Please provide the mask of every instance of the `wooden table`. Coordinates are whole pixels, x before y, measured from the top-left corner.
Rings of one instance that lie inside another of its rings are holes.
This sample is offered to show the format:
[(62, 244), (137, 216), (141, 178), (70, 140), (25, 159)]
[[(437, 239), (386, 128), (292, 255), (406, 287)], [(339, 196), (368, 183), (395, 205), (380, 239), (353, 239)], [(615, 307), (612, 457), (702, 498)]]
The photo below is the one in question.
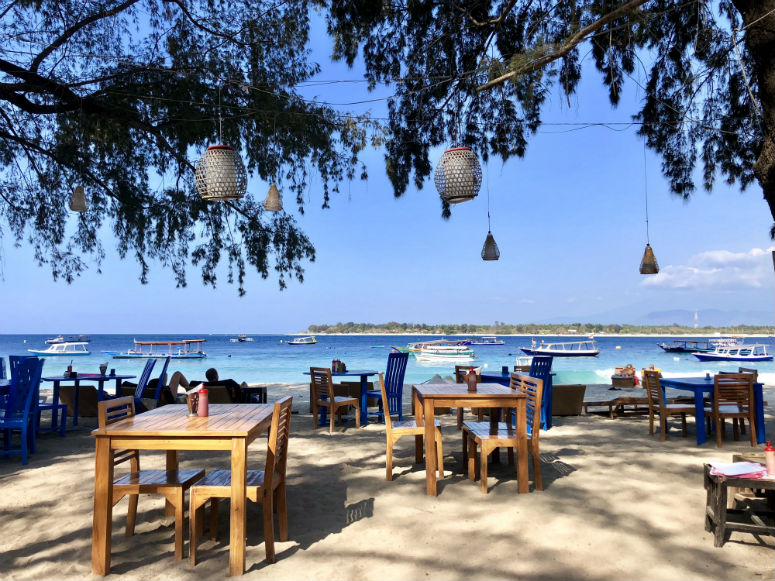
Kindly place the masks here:
[[(667, 387), (694, 392), (695, 420), (697, 435), (697, 444), (702, 445), (707, 439), (705, 426), (704, 397), (707, 393), (712, 398), (714, 390), (714, 377), (705, 378), (701, 377), (674, 377), (672, 378), (661, 378), (660, 383), (663, 388)], [(754, 400), (755, 423), (757, 443), (763, 444), (766, 440), (763, 404), (762, 382), (754, 382), (753, 386)]]
[[(437, 495), (436, 476), (437, 469), (436, 460), (434, 427), (435, 407), (491, 408), (516, 408), (517, 442), (517, 468), (518, 490), (521, 493), (529, 492), (528, 471), (528, 457), (526, 433), (526, 394), (495, 383), (478, 383), (476, 392), (469, 392), (465, 384), (421, 384), (413, 385), (414, 412), (418, 425), (425, 425), (426, 492), (430, 495)], [(422, 462), (422, 436), (416, 436), (416, 463)], [(498, 413), (490, 413), (490, 424), (497, 430)]]
[[(92, 570), (95, 575), (106, 575), (110, 573), (112, 522), (113, 465), (111, 460), (115, 449), (167, 450), (166, 469), (176, 469), (178, 465), (177, 450), (225, 450), (231, 452), (230, 554), (229, 565), (230, 576), (243, 575), (245, 568), (246, 504), (246, 458), (248, 445), (270, 427), (273, 409), (272, 405), (252, 404), (211, 404), (209, 417), (188, 417), (187, 405), (166, 405), (93, 431), (96, 441), (96, 449), (92, 557)], [(273, 510), (265, 505), (264, 510)]]

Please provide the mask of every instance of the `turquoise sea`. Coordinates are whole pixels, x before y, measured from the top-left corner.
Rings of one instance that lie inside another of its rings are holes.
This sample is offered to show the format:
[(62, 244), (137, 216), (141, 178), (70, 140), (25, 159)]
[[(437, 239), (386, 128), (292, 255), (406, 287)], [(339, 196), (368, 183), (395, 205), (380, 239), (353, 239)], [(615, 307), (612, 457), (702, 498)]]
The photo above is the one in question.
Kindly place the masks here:
[[(230, 342), (234, 335), (91, 335), (89, 346), (90, 355), (75, 357), (48, 357), (44, 365), (44, 375), (61, 375), (69, 364), (78, 372), (98, 372), (99, 364), (105, 362), (119, 373), (140, 375), (144, 360), (113, 359), (102, 351), (125, 351), (133, 346), (133, 340), (174, 340), (200, 338), (208, 340), (202, 346), (208, 357), (194, 360), (171, 360), (170, 371), (180, 370), (189, 379), (203, 379), (206, 368), (216, 367), (221, 377), (252, 383), (299, 383), (309, 381), (303, 374), (311, 366), (330, 366), (333, 359), (340, 359), (351, 369), (384, 370), (391, 347), (440, 337), (409, 335), (349, 335), (345, 336), (319, 335), (317, 345), (291, 346), (286, 343), (294, 337), (285, 335), (252, 335), (253, 341), (240, 343)], [(631, 363), (637, 369), (653, 364), (667, 376), (700, 376), (720, 370), (734, 370), (741, 364), (736, 362), (716, 363), (701, 362), (689, 354), (669, 354), (656, 345), (661, 342), (672, 342), (676, 337), (596, 337), (595, 341), (601, 353), (598, 357), (554, 358), (553, 369), (556, 373), (554, 384), (576, 383), (593, 384), (609, 383), (615, 367)], [(532, 336), (503, 336), (506, 345), (492, 346), (472, 346), (477, 356), (476, 365), (486, 365), (488, 370), (500, 370), (503, 365), (512, 366), (520, 353), (519, 346), (530, 346)], [(46, 335), (0, 335), (0, 357), (27, 354), (27, 350), (45, 348)], [(425, 381), (437, 374), (444, 376), (453, 374), (454, 363), (421, 363), (410, 357), (405, 383), (417, 383)], [(743, 365), (757, 368), (763, 381), (768, 384), (775, 384), (775, 369), (772, 361)], [(766, 343), (771, 353), (775, 348), (774, 338), (746, 338), (745, 343)], [(585, 339), (566, 337), (536, 337), (548, 341), (570, 341)], [(445, 336), (449, 339), (462, 338), (458, 336)], [(684, 337), (688, 339), (703, 339), (699, 337)]]

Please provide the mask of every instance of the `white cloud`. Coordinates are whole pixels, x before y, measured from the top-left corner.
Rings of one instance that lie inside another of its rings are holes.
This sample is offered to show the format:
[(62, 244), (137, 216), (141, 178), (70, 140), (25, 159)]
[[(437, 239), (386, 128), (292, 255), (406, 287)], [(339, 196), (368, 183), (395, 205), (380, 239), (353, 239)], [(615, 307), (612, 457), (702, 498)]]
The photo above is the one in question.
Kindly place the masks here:
[(519, 300), (520, 303), (527, 304), (535, 304), (536, 301), (532, 299), (524, 298), (523, 298)]
[(669, 265), (661, 267), (657, 275), (649, 276), (642, 281), (642, 286), (670, 289), (701, 289), (707, 291), (718, 291), (739, 290), (743, 288), (761, 288), (770, 283), (773, 276), (773, 265), (770, 254), (773, 248), (765, 249), (754, 248), (747, 252), (736, 253), (725, 250), (716, 250), (704, 252), (692, 257), (687, 265)]

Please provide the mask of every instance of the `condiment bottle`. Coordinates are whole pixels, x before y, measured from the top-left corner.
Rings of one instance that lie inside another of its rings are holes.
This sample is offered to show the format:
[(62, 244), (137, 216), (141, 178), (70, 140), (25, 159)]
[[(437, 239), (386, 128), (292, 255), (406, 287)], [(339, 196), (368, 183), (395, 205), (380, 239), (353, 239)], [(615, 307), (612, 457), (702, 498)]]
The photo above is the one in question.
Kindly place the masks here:
[(468, 374), (466, 376), (467, 388), (469, 392), (477, 392), (477, 379), (476, 374), (473, 367), (470, 367)]
[(208, 417), (209, 413), (209, 404), (208, 391), (206, 388), (202, 388), (199, 392), (197, 415), (201, 417)]
[(771, 476), (775, 475), (775, 449), (772, 445), (770, 441), (767, 441), (764, 451), (765, 462), (767, 473), (770, 477)]

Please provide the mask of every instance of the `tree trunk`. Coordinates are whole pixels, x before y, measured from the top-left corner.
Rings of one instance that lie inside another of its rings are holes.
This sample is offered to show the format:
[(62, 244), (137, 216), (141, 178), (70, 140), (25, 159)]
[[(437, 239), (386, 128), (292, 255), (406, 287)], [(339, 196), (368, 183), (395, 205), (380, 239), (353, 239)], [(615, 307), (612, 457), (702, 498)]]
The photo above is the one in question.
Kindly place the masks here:
[[(732, 0), (740, 14), (746, 27), (745, 34), (745, 44), (754, 64), (754, 74), (758, 90), (759, 103), (763, 123), (762, 146), (759, 156), (753, 167), (754, 173), (762, 188), (764, 197), (768, 204), (772, 215), (775, 220), (775, 0)], [(774, 226), (771, 234), (775, 234)]]

